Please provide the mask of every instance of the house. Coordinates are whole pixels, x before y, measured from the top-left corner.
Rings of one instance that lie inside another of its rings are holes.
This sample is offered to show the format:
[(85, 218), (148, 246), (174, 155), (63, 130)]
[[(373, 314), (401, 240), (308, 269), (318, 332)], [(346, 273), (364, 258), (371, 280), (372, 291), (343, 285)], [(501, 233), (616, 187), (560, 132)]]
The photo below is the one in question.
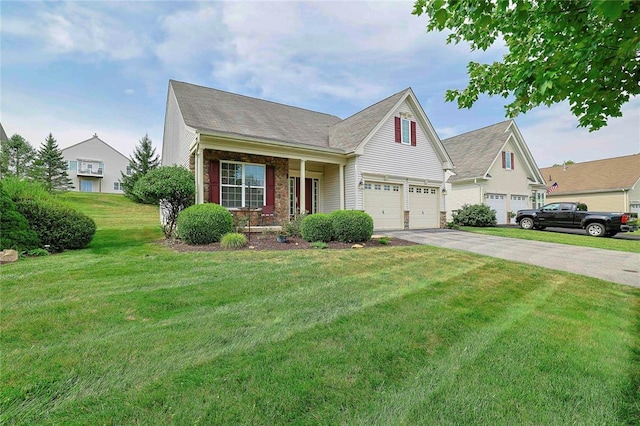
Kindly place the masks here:
[(0, 124), (0, 141), (7, 141), (10, 139), (6, 133), (4, 128), (3, 127), (1, 123)]
[(455, 165), (455, 172), (449, 172), (446, 186), (447, 196), (446, 203), (447, 219), (451, 221), (453, 213), (465, 204), (484, 204), (495, 210), (498, 224), (512, 223), (513, 219), (509, 213), (514, 213), (519, 209), (534, 208), (544, 204), (546, 189), (545, 181), (515, 122), (508, 120), (446, 139), (442, 141)]
[(84, 192), (123, 193), (120, 186), (121, 172), (131, 174), (131, 170), (129, 166), (129, 159), (95, 135), (91, 138), (61, 150), (68, 167), (67, 172), (74, 185), (74, 190)]
[(612, 211), (636, 212), (640, 214), (640, 154), (548, 167), (540, 170), (550, 186), (546, 201), (551, 202), (560, 200), (585, 203), (591, 211)]
[(280, 223), (301, 212), (330, 212), (342, 209), (367, 211), (373, 218), (375, 229), (439, 228), (444, 220), (442, 193), (445, 171), (452, 168), (452, 162), (412, 90), (407, 88), (345, 119), (336, 116), (172, 80), (168, 88), (162, 155), (163, 165), (182, 165), (190, 168), (195, 174), (197, 203), (213, 202), (229, 208), (235, 215), (250, 215), (253, 224), (259, 221), (263, 211), (274, 211), (273, 223)]

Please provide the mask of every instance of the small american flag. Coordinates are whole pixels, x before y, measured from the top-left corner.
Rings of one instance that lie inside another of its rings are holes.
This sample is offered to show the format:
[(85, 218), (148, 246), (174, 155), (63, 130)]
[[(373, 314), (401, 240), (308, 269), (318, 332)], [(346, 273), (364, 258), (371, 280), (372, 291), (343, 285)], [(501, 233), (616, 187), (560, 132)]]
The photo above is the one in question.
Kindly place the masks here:
[(547, 190), (547, 194), (550, 194), (555, 191), (558, 187), (558, 186), (557, 182), (554, 182)]

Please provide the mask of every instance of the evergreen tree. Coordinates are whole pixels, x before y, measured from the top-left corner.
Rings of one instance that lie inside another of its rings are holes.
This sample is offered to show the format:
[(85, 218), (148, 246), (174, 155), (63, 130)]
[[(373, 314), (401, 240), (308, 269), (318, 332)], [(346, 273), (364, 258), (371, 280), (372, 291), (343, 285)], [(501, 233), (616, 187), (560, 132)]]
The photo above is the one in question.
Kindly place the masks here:
[(62, 152), (59, 148), (56, 141), (50, 133), (37, 152), (36, 159), (34, 163), (33, 174), (34, 180), (41, 182), (50, 193), (54, 191), (65, 191), (73, 187), (73, 184), (67, 173), (67, 164), (63, 157)]
[(32, 146), (23, 137), (18, 134), (14, 134), (9, 140), (0, 141), (0, 177), (15, 177), (20, 179), (28, 176), (35, 156), (35, 152)]
[(134, 187), (136, 182), (150, 171), (156, 169), (160, 166), (160, 159), (152, 145), (153, 144), (147, 133), (139, 142), (135, 149), (132, 157), (130, 157), (129, 164), (132, 174), (128, 175), (121, 173), (121, 186), (126, 196), (136, 202), (141, 203), (145, 202), (134, 193)]

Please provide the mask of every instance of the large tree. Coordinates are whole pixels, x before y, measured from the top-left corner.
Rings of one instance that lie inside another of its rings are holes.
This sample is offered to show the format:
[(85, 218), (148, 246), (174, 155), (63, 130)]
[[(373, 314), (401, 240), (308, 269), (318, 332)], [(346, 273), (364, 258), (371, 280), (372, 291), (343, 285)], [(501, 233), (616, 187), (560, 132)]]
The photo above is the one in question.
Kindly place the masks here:
[(55, 139), (50, 133), (37, 152), (33, 168), (33, 174), (34, 180), (41, 182), (48, 192), (63, 191), (73, 188), (73, 184), (67, 173), (67, 164), (63, 157), (62, 152), (59, 148)]
[(566, 0), (562, 1), (512, 0), (417, 0), (413, 11), (415, 15), (427, 14), (430, 18), (426, 30), (451, 31), (447, 43), (469, 42), (473, 50), (485, 50), (496, 42), (504, 42), (508, 49), (501, 62), (486, 64), (472, 62), (468, 63), (469, 84), (464, 90), (448, 90), (445, 97), (449, 101), (457, 100), (459, 108), (470, 108), (482, 93), (513, 98), (505, 107), (508, 116), (512, 117), (541, 105), (548, 105), (567, 100), (574, 115), (578, 117), (580, 125), (594, 131), (606, 125), (608, 118), (622, 116), (621, 108), (631, 97), (640, 93), (640, 0)]
[(134, 192), (135, 183), (150, 171), (159, 167), (160, 163), (160, 159), (152, 145), (151, 140), (146, 133), (135, 148), (133, 156), (129, 160), (129, 166), (131, 170), (131, 174), (121, 173), (121, 186), (126, 196), (131, 199), (137, 202), (144, 202)]
[(35, 156), (35, 152), (32, 146), (23, 137), (18, 134), (14, 134), (9, 140), (4, 140), (0, 141), (1, 148), (0, 151), (0, 177), (11, 177), (24, 178), (28, 176)]

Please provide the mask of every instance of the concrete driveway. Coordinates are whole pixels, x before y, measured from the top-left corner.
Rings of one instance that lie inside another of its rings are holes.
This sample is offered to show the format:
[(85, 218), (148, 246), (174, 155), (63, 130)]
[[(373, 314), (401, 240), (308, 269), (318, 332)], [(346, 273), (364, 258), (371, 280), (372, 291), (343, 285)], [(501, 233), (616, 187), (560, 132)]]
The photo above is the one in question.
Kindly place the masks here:
[(608, 281), (640, 288), (640, 254), (534, 241), (484, 235), (461, 231), (445, 229), (432, 229), (428, 230), (414, 230), (392, 231), (384, 232), (387, 235), (423, 244), (465, 251), (510, 260), (602, 279)]

